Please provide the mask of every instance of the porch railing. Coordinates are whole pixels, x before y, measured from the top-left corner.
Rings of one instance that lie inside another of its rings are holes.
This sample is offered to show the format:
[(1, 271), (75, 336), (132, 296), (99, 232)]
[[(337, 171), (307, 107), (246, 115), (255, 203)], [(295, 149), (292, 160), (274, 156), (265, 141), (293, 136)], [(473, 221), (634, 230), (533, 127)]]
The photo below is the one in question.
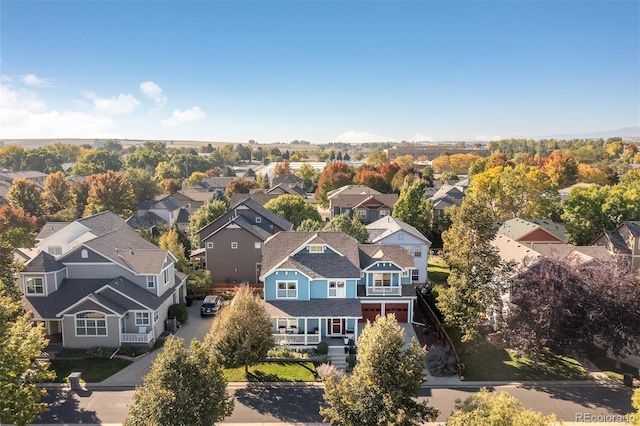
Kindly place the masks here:
[(284, 346), (285, 345), (313, 345), (318, 344), (321, 340), (321, 336), (318, 334), (288, 334), (274, 333), (273, 335), (276, 345)]
[(401, 296), (401, 286), (366, 286), (366, 296)]
[(153, 341), (154, 335), (153, 336), (153, 330), (147, 333), (122, 333), (122, 338), (121, 336), (122, 343), (142, 343), (147, 344)]

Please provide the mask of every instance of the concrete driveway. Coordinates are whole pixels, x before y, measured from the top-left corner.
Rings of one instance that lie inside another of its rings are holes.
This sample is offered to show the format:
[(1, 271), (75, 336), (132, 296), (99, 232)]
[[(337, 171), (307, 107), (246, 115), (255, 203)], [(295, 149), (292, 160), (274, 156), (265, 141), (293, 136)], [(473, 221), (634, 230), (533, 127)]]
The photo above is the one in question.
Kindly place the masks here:
[[(107, 387), (112, 388), (130, 388), (136, 386), (142, 385), (142, 378), (149, 372), (151, 365), (162, 349), (160, 348), (135, 361), (112, 376), (99, 383), (90, 385), (94, 388)], [(211, 326), (214, 317), (200, 317), (200, 306), (202, 301), (195, 299), (193, 305), (189, 308), (189, 320), (178, 329), (175, 335), (185, 340), (187, 348), (193, 339), (203, 341)]]

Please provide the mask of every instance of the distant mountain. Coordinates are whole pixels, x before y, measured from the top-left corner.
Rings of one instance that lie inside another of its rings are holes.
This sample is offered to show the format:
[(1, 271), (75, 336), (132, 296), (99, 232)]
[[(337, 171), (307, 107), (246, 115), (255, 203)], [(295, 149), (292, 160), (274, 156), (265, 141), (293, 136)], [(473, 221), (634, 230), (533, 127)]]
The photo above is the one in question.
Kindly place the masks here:
[(640, 137), (640, 126), (636, 126), (632, 127), (627, 127), (614, 130), (604, 131), (599, 131), (587, 133), (565, 134), (558, 134), (534, 137), (531, 139), (587, 139), (592, 138), (590, 139), (617, 137), (632, 137), (636, 138)]

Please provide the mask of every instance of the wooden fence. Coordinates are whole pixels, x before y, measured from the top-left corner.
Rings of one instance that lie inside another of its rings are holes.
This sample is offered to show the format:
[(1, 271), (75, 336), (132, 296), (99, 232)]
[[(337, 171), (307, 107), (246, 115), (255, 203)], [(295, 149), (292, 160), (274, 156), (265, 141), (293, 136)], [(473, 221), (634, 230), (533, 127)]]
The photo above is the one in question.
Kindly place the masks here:
[(438, 318), (433, 311), (418, 288), (416, 288), (416, 292), (418, 304), (418, 308), (421, 310), (432, 327), (440, 343), (444, 346), (448, 346), (456, 359), (458, 377), (462, 379), (463, 375), (464, 365), (459, 357), (454, 345)]

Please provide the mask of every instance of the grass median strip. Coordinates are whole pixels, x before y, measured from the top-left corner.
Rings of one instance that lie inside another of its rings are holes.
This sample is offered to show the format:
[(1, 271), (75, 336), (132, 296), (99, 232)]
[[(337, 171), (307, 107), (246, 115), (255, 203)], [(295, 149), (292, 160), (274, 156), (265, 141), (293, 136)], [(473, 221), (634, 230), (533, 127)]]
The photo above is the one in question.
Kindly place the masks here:
[(311, 362), (287, 361), (268, 361), (249, 367), (249, 371), (246, 375), (243, 367), (224, 370), (224, 374), (229, 382), (313, 382), (316, 378), (316, 372), (315, 365)]

